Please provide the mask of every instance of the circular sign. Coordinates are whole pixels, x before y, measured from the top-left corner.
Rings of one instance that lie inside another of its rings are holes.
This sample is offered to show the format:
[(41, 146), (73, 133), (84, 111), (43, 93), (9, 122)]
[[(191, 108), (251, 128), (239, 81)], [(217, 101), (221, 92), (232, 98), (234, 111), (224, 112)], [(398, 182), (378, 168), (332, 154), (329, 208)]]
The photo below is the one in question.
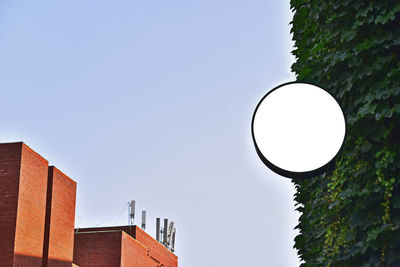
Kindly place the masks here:
[(269, 91), (258, 104), (253, 115), (252, 124), (252, 136), (257, 153), (263, 162), (273, 171), (288, 178), (310, 178), (323, 173), (338, 153), (344, 141), (346, 129), (345, 117), (341, 108), (335, 99), (325, 90), (315, 85), (297, 82), (283, 84)]

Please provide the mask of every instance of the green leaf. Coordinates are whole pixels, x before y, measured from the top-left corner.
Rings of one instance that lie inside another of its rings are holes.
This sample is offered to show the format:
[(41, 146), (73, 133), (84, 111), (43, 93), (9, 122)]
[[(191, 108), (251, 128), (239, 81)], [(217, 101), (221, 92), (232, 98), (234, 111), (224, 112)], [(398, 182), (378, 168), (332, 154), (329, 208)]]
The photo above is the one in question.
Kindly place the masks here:
[(374, 113), (377, 106), (377, 104), (376, 103), (372, 104), (370, 103), (366, 103), (365, 105), (361, 107), (358, 111), (358, 115), (362, 116), (366, 116), (365, 115)]

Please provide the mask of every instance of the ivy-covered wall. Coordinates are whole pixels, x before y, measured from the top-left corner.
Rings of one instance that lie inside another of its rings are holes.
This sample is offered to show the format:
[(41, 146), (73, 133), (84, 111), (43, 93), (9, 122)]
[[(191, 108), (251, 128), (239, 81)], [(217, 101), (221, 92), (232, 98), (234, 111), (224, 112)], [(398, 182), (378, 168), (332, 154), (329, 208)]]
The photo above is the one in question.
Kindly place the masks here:
[(293, 52), (297, 59), (292, 68), (300, 81), (313, 82), (328, 90), (338, 101), (344, 110), (347, 122), (347, 135), (342, 153), (337, 157), (336, 166), (320, 177), (294, 181), (297, 191), (295, 197), (297, 208), (301, 213), (300, 221), (297, 227), (301, 233), (295, 238), (295, 246), (305, 266), (400, 266), (400, 59), (400, 1), (376, 0), (367, 1), (355, 0), (291, 0), (291, 6), (294, 13), (292, 29), (295, 46)]

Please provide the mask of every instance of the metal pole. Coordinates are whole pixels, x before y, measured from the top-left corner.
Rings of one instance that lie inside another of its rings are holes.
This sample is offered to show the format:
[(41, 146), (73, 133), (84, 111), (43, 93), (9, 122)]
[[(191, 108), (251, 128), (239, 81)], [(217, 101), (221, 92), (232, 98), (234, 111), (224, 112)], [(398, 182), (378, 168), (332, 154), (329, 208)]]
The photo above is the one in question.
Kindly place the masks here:
[(133, 199), (130, 203), (130, 225), (133, 225), (134, 224), (135, 212), (135, 202)]
[(172, 238), (171, 251), (174, 252), (175, 250), (175, 242), (176, 228), (173, 229)]
[(168, 232), (167, 234), (168, 230), (168, 219), (164, 219), (164, 223), (163, 236), (163, 240), (164, 246), (167, 246), (167, 236)]
[(144, 209), (142, 212), (142, 229), (145, 230), (146, 224), (146, 212)]
[(160, 218), (156, 218), (156, 240), (160, 242)]

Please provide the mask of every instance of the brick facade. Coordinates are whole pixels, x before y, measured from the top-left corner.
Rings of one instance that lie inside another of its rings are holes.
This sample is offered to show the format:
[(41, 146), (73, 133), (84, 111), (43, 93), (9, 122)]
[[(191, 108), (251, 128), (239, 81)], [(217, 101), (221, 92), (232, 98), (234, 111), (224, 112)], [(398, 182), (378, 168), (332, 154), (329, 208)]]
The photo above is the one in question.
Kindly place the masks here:
[(57, 267), (67, 266), (71, 267), (73, 256), (74, 230), (75, 210), (76, 188), (76, 182), (71, 179), (55, 167), (51, 165), (49, 168), (47, 198), (46, 216), (45, 237), (43, 255), (43, 267), (51, 266), (58, 262)]
[(139, 242), (143, 244), (148, 248), (149, 252), (149, 257), (161, 263), (159, 264), (167, 267), (176, 267), (177, 265), (177, 256), (167, 249), (160, 243), (156, 241), (149, 235), (141, 229), (139, 227), (135, 227), (135, 239)]
[(134, 267), (138, 266), (149, 267), (155, 267), (159, 266), (158, 262), (149, 257), (149, 253), (148, 248), (139, 242), (128, 234), (122, 231), (121, 254), (121, 266), (126, 267)]
[(121, 231), (107, 231), (105, 232), (91, 232), (81, 233), (75, 234), (74, 245), (74, 263), (81, 267), (90, 267), (94, 266), (99, 267), (114, 267), (121, 266), (121, 242), (122, 236)]
[[(160, 251), (167, 253), (171, 253), (170, 257), (175, 259), (175, 263), (168, 263), (165, 258), (155, 258), (150, 252), (148, 247), (122, 230), (111, 230), (97, 229), (100, 231), (96, 231), (91, 227), (92, 231), (76, 232), (75, 236), (74, 253), (74, 263), (79, 266), (114, 267), (177, 267), (177, 257), (170, 252), (163, 246), (157, 249), (158, 253), (154, 254), (161, 254)], [(151, 243), (158, 242), (153, 239)]]
[[(75, 238), (74, 258), (74, 262), (79, 265), (79, 258), (83, 255), (97, 255), (97, 252), (92, 250), (89, 243), (85, 241), (83, 245), (81, 239), (86, 240), (90, 237), (81, 237), (89, 234), (94, 239), (96, 234), (100, 235), (106, 232), (123, 232), (123, 236), (125, 236), (126, 241), (121, 241), (121, 246), (126, 249), (121, 252), (126, 254), (122, 257), (122, 262), (120, 266), (126, 267), (127, 266), (149, 266), (154, 267), (158, 266), (173, 267), (177, 267), (177, 256), (171, 252), (161, 244), (137, 226), (133, 225), (134, 226), (113, 226), (109, 227), (87, 228), (76, 229)], [(132, 265), (128, 264), (139, 260), (142, 263), (147, 265)], [(132, 244), (131, 239), (135, 241)], [(130, 253), (124, 251), (131, 251)]]
[(46, 198), (48, 167), (48, 162), (38, 154), (23, 143), (10, 143), (8, 144), (0, 144), (0, 236), (0, 243), (3, 247), (0, 251), (0, 266), (40, 266), (42, 257), (44, 237), (44, 227), (46, 204)]
[(22, 145), (0, 144), (0, 179), (1, 184), (0, 189), (0, 214), (1, 218), (0, 223), (0, 244), (2, 244), (2, 248), (0, 251), (0, 265), (9, 266), (13, 264), (14, 245), (15, 237), (15, 229), (17, 213), (18, 196), (19, 180), (21, 160), (21, 155)]

